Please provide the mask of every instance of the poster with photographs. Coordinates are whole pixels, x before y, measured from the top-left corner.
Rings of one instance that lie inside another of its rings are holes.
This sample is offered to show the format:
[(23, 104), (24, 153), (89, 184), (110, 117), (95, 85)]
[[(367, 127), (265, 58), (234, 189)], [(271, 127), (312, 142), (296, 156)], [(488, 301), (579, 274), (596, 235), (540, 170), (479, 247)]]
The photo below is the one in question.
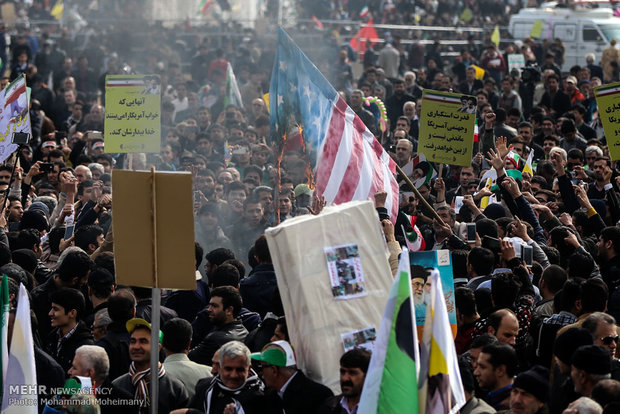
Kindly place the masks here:
[(357, 348), (362, 348), (367, 350), (372, 353), (376, 339), (376, 331), (375, 327), (370, 327), (365, 329), (356, 331), (349, 332), (341, 334), (341, 336), (344, 348), (344, 352)]
[(336, 300), (345, 300), (365, 296), (368, 294), (366, 290), (358, 246), (355, 244), (350, 244), (341, 246), (327, 247), (324, 249), (327, 261), (327, 265), (332, 289), (332, 294)]

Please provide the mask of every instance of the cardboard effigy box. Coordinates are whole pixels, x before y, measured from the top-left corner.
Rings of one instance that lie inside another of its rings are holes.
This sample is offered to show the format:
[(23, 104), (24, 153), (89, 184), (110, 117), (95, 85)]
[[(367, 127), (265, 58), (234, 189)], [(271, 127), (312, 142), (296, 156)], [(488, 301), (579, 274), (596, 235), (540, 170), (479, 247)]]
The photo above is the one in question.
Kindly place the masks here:
[(387, 248), (378, 217), (371, 201), (357, 201), (326, 208), (319, 216), (307, 215), (287, 220), (278, 226), (266, 230), (266, 235), (286, 316), (289, 335), (296, 352), (298, 367), (312, 379), (328, 386), (336, 393), (340, 393), (339, 382), (339, 359), (345, 351), (357, 347), (372, 348), (393, 279), (389, 265)]

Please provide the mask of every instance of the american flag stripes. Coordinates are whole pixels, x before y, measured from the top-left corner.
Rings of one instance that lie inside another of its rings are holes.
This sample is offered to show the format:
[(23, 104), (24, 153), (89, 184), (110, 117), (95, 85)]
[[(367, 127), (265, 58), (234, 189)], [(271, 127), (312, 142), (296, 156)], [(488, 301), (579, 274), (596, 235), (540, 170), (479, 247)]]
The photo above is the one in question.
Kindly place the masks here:
[(372, 199), (375, 192), (383, 190), (389, 194), (385, 204), (393, 221), (397, 218), (398, 206), (398, 185), (394, 176), (396, 167), (394, 162), (352, 109), (348, 107), (345, 101), (292, 40), (284, 30), (279, 28), (278, 45), (270, 86), (270, 108), (272, 129), (279, 138), (285, 133), (292, 137), (301, 127), (307, 157), (315, 173), (316, 195), (323, 195), (328, 203), (338, 204), (353, 200), (363, 200)]

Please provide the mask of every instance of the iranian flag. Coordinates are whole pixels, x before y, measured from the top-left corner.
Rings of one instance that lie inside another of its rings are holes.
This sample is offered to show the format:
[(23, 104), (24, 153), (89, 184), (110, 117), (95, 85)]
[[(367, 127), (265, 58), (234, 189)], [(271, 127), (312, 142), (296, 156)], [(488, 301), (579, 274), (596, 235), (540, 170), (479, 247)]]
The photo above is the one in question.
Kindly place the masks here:
[(6, 378), (8, 358), (8, 334), (9, 302), (9, 288), (7, 275), (3, 275), (0, 287), (0, 339), (1, 359), (0, 363), (2, 368), (2, 385), (0, 389), (3, 389)]
[(420, 251), (425, 251), (426, 247), (425, 241), (419, 229), (416, 224), (417, 222), (417, 216), (407, 216), (411, 224), (413, 231), (409, 232), (406, 231), (402, 224), (401, 227), (409, 251), (413, 252)]
[(515, 169), (519, 169), (522, 162), (522, 158), (514, 151), (510, 150), (507, 155), (506, 159), (514, 165)]

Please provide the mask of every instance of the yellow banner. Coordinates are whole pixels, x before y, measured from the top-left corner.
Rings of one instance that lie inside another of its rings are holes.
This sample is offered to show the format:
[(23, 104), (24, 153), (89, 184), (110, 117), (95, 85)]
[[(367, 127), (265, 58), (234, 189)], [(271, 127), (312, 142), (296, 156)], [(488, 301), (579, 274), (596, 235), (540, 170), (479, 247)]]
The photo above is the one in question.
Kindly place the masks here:
[(599, 114), (603, 127), (611, 159), (612, 161), (620, 160), (620, 83), (614, 83), (595, 88), (595, 93)]
[(534, 38), (540, 38), (542, 33), (543, 27), (543, 22), (540, 20), (536, 20), (533, 24), (530, 32), (530, 36)]
[(470, 166), (472, 159), (475, 119), (476, 115), (477, 99), (473, 96), (427, 90), (423, 92), (418, 152), (424, 154), (428, 161), (463, 166)]
[(115, 75), (106, 77), (106, 91), (105, 142), (105, 153), (133, 153), (137, 152), (154, 153), (159, 153), (161, 137), (161, 117), (160, 112), (161, 90), (161, 82), (158, 75)]

